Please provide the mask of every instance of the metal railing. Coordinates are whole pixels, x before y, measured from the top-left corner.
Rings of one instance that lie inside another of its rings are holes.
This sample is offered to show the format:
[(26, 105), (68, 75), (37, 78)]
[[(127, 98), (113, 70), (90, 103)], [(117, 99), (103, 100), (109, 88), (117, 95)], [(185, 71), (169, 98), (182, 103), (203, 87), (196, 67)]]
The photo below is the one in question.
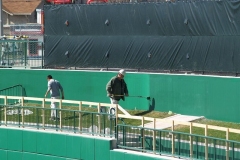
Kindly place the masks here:
[(59, 119), (51, 119), (51, 108), (47, 108), (26, 106), (6, 105), (0, 105), (0, 125), (25, 128), (49, 130), (61, 131), (75, 133), (93, 135), (97, 135), (105, 137), (115, 137), (115, 120), (107, 118), (111, 115), (105, 113), (91, 112), (75, 110), (63, 109), (56, 109), (57, 113), (59, 113)]
[[(4, 104), (0, 105), (0, 126), (11, 126), (27, 128), (70, 132), (78, 134), (86, 134), (96, 136), (109, 137), (116, 138), (118, 147), (128, 150), (133, 150), (150, 154), (165, 155), (181, 158), (195, 159), (234, 160), (240, 160), (240, 142), (238, 141), (229, 140), (229, 133), (233, 132), (238, 134), (240, 131), (235, 129), (192, 123), (190, 123), (190, 133), (186, 133), (174, 131), (174, 124), (183, 123), (171, 121), (172, 125), (172, 130), (162, 130), (154, 128), (144, 128), (144, 120), (153, 121), (154, 123), (154, 127), (156, 122), (162, 120), (153, 118), (118, 114), (118, 104), (111, 104), (91, 102), (43, 98), (11, 96), (0, 96), (0, 99), (4, 99)], [(226, 139), (211, 137), (207, 135), (208, 129), (222, 130), (226, 132)], [(130, 118), (140, 120), (143, 122), (141, 127), (129, 125), (126, 125), (119, 120), (121, 118), (127, 119)], [(49, 105), (53, 102), (57, 103), (60, 109), (56, 109), (60, 119), (53, 120), (50, 115), (52, 110)], [(205, 136), (202, 135), (192, 134), (192, 126), (205, 127)], [(22, 101), (20, 105), (11, 105), (7, 104), (9, 99)], [(110, 114), (106, 113), (107, 108), (115, 108), (116, 110), (114, 114)], [(185, 121), (184, 124), (189, 125)], [(103, 113), (102, 110), (106, 110)], [(165, 123), (169, 123), (167, 120)]]
[(148, 128), (118, 124), (117, 129), (117, 144), (119, 148), (138, 151), (160, 155), (171, 155), (172, 157), (183, 158), (199, 159), (203, 159), (224, 160), (222, 159), (231, 160), (240, 160), (240, 142), (223, 139), (186, 133), (166, 130), (160, 130)]
[[(0, 89), (0, 95), (13, 96), (19, 96), (21, 97), (26, 96), (25, 88), (21, 85), (19, 84), (17, 85), (16, 85), (2, 89)], [(7, 99), (7, 102), (5, 103), (10, 104), (18, 104), (22, 102), (18, 99)], [(4, 99), (0, 99), (0, 104), (4, 104)]]
[(0, 67), (8, 68), (15, 67), (29, 68), (33, 67), (42, 68), (44, 64), (43, 57), (43, 42), (39, 41), (36, 40), (38, 39), (21, 39), (17, 40), (13, 39), (1, 39), (0, 42)]

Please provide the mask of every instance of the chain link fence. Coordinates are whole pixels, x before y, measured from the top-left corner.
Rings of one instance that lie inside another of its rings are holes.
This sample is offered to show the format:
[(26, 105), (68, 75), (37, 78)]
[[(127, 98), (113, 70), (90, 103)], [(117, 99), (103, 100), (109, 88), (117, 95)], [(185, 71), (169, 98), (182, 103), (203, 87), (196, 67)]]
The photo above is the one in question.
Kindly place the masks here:
[(41, 24), (23, 24), (19, 25), (11, 25), (5, 28), (4, 32), (4, 36), (1, 37), (0, 42), (0, 65), (2, 68), (7, 67), (7, 68), (12, 67), (36, 68), (40, 68), (44, 65), (43, 58), (44, 55), (43, 50), (43, 25)]

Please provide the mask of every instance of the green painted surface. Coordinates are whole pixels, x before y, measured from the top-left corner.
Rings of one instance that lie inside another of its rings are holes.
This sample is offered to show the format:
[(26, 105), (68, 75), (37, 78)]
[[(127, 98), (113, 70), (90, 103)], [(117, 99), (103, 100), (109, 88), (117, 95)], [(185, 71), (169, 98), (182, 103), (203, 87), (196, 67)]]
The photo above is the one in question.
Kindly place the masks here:
[[(233, 122), (239, 122), (240, 120), (239, 114), (240, 110), (240, 79), (237, 77), (215, 77), (196, 75), (181, 75), (163, 74), (127, 73), (125, 79), (128, 85), (129, 95), (134, 96), (150, 96), (151, 100), (149, 101), (145, 98), (127, 97), (125, 101), (120, 101), (120, 105), (124, 108), (129, 109), (148, 110), (150, 107), (157, 111), (167, 112), (171, 110), (173, 113), (184, 114), (199, 116), (204, 116), (209, 119), (219, 120)], [(98, 102), (109, 103), (110, 101), (106, 94), (105, 88), (107, 83), (111, 77), (115, 76), (118, 72), (96, 71), (57, 70), (28, 70), (6, 69), (0, 69), (0, 74), (7, 78), (7, 82), (5, 78), (0, 78), (0, 89), (19, 84), (23, 85), (25, 87), (27, 96), (32, 97), (43, 97), (47, 88), (47, 82), (46, 77), (49, 73), (56, 79), (60, 81), (64, 88), (65, 94), (65, 99)]]
[(113, 160), (125, 160), (125, 153), (124, 152), (120, 152), (115, 150), (111, 150), (110, 153), (110, 159)]
[[(101, 159), (108, 160), (157, 160), (164, 159), (164, 157), (157, 156), (151, 155), (153, 154), (147, 155), (140, 152), (136, 153), (120, 150), (111, 150), (111, 140), (85, 136), (75, 136), (70, 134), (56, 133), (51, 134), (37, 131), (35, 136), (33, 131), (21, 130), (16, 130), (5, 128), (0, 128), (0, 135), (9, 135), (6, 137), (6, 142), (9, 141), (13, 142), (12, 138), (15, 140), (15, 145), (24, 146), (28, 145), (31, 142), (25, 141), (27, 138), (37, 142), (36, 144), (35, 142), (28, 147), (37, 148), (35, 151), (25, 147), (25, 149), (29, 150), (28, 152), (22, 150), (18, 150), (10, 145), (9, 149), (5, 149), (9, 144), (5, 143), (0, 146), (0, 159), (3, 160), (42, 160), (42, 159), (47, 160), (103, 160)], [(204, 159), (205, 151), (205, 147), (204, 145), (196, 147), (194, 144), (193, 150), (194, 152), (198, 151), (198, 158)], [(183, 144), (182, 142), (180, 147), (181, 151), (181, 155), (189, 156), (189, 143)], [(220, 159), (225, 159), (225, 152), (224, 148), (217, 148), (216, 152)], [(209, 147), (209, 158), (210, 156), (213, 160), (215, 155), (214, 156), (215, 151)], [(178, 142), (175, 143), (176, 150), (175, 154), (178, 154)], [(163, 142), (163, 143), (171, 145), (170, 141)], [(240, 156), (239, 154), (234, 154), (235, 158)], [(231, 150), (229, 155), (233, 156)], [(65, 147), (63, 148), (59, 145), (64, 145)], [(171, 147), (170, 147), (164, 149), (168, 149), (171, 150)], [(40, 144), (38, 141), (44, 141)], [(30, 136), (28, 137), (24, 138), (23, 136)], [(50, 149), (45, 146), (50, 146)], [(44, 148), (44, 146), (46, 150), (39, 148)], [(147, 141), (150, 142), (151, 138)], [(54, 144), (51, 143), (55, 140)], [(14, 138), (11, 136), (17, 136)], [(196, 157), (196, 153), (194, 156)], [(14, 133), (12, 132), (17, 131)], [(69, 151), (72, 150), (72, 152)]]
[(123, 150), (119, 151), (120, 150), (111, 150), (110, 155), (110, 159), (113, 160), (164, 160), (165, 158), (159, 156), (155, 156), (151, 155), (150, 156), (146, 156), (142, 154), (136, 154), (128, 152), (124, 152)]
[[(22, 146), (23, 142), (22, 141), (23, 139), (22, 135), (22, 131), (20, 130), (8, 130), (7, 135), (8, 133), (8, 139), (7, 137), (8, 145), (8, 149), (14, 151), (21, 151), (23, 150)], [(16, 143), (17, 142), (19, 143)]]
[(46, 155), (44, 155), (36, 154), (36, 160), (52, 160), (52, 156)]
[[(1, 150), (0, 148), (0, 159), (3, 160), (7, 160), (7, 151), (5, 150)], [(1, 130), (0, 132), (1, 134)]]
[(0, 128), (0, 149), (8, 149), (8, 132), (7, 134), (8, 130)]
[(22, 131), (23, 135), (22, 133), (23, 137), (22, 135), (23, 139), (23, 143), (24, 142), (22, 146), (23, 146), (23, 151), (25, 152), (29, 152), (36, 153), (37, 149), (37, 134), (36, 132), (26, 131)]
[(66, 156), (70, 158), (73, 158), (80, 159), (80, 153), (81, 155), (80, 151), (81, 141), (81, 137), (77, 136), (67, 136), (66, 139)]
[(68, 150), (66, 150), (68, 146), (66, 144), (66, 135), (62, 134), (64, 135), (60, 134), (61, 135), (57, 134), (52, 134), (51, 137), (51, 155), (56, 155), (62, 157), (66, 157), (66, 151)]
[(8, 151), (7, 160), (23, 160), (23, 153), (22, 152), (14, 151)]
[(38, 160), (37, 156), (38, 157), (39, 156), (34, 153), (31, 153), (23, 152), (22, 156), (23, 158), (21, 159), (26, 160)]
[(52, 144), (52, 135), (50, 133), (46, 133), (38, 132), (37, 135), (37, 153), (49, 155), (51, 155), (52, 151), (51, 142)]
[(95, 139), (95, 160), (102, 160), (103, 154), (105, 158), (103, 159), (106, 160), (110, 160), (110, 155), (111, 143), (109, 142), (112, 142), (106, 139)]
[(81, 142), (81, 146), (80, 151), (81, 155), (81, 159), (86, 160), (94, 160), (95, 156), (95, 141), (94, 137), (86, 138), (87, 137), (83, 138), (82, 136)]
[[(139, 157), (141, 157), (137, 154), (126, 153), (128, 152), (124, 153), (125, 155), (125, 160), (130, 160), (134, 159), (135, 160), (139, 160)], [(150, 158), (149, 157), (149, 159), (150, 159)]]

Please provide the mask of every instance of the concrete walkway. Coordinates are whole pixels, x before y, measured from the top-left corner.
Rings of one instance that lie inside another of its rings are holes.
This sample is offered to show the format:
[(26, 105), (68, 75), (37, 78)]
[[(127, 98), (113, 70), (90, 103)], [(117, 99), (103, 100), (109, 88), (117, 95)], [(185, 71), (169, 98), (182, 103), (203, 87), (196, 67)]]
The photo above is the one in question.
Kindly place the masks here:
[[(189, 122), (199, 119), (204, 118), (203, 116), (193, 116), (185, 115), (177, 114), (163, 119), (163, 120), (167, 120), (166, 122), (162, 121), (163, 122), (156, 122), (156, 129), (165, 129), (171, 127), (172, 125), (170, 121), (172, 120), (176, 121), (175, 122), (174, 121), (175, 125), (179, 125), (177, 123), (178, 121)], [(144, 127), (149, 128), (154, 128), (153, 123), (154, 122), (152, 122), (144, 124)], [(168, 121), (170, 122), (167, 122)]]

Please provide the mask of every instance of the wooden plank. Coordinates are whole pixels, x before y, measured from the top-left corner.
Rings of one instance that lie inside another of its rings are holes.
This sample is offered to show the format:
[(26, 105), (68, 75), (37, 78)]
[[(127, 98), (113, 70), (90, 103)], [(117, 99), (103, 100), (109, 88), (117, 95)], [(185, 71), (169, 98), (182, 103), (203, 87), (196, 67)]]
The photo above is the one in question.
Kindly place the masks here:
[(124, 113), (126, 115), (130, 115), (128, 112), (119, 105), (118, 104), (118, 109)]
[(62, 103), (68, 103), (79, 104), (79, 101), (71, 100), (64, 100), (66, 99), (62, 100)]

